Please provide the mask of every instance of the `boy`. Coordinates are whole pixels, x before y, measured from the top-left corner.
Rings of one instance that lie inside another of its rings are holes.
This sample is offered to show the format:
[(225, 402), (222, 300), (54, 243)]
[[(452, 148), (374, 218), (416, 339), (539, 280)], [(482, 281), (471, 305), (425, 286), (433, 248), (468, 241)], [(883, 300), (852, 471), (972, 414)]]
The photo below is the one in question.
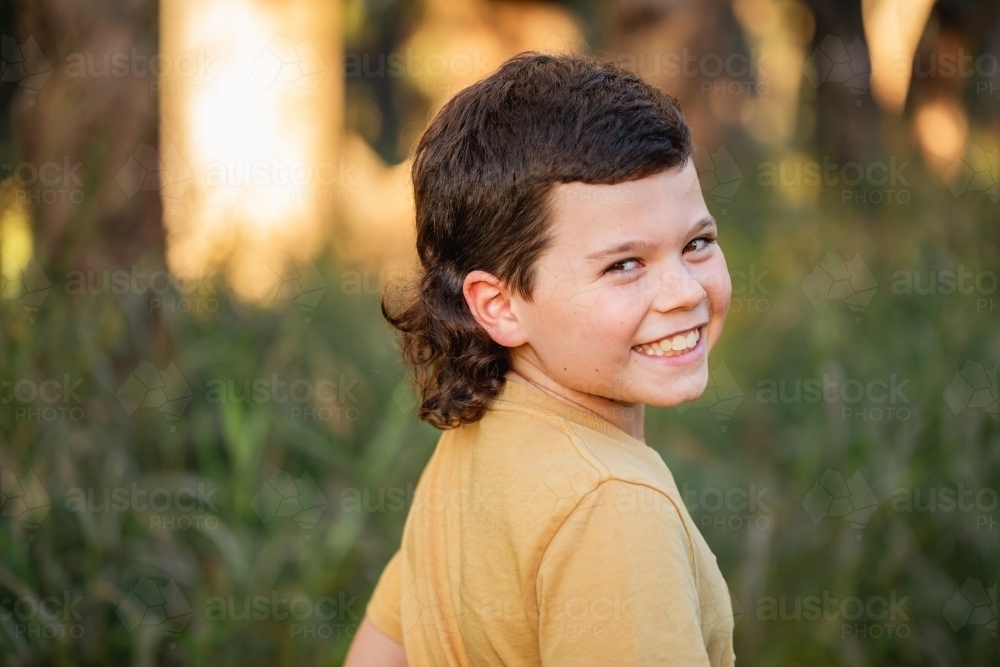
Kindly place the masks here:
[(674, 100), (623, 69), (584, 57), (524, 53), (506, 62), (493, 75), (460, 92), (434, 118), (417, 147), (413, 170), (421, 277), (411, 300), (393, 314), (383, 296), (383, 314), (401, 333), (401, 350), (421, 392), (420, 418), (445, 430), (419, 481), (398, 550), (381, 575), (345, 665), (733, 665), (732, 614), (727, 587), (709, 548), (695, 526), (661, 457), (644, 443), (644, 403), (669, 407), (698, 397), (707, 386), (709, 353), (721, 332), (731, 298), (731, 280), (692, 164), (690, 132)]

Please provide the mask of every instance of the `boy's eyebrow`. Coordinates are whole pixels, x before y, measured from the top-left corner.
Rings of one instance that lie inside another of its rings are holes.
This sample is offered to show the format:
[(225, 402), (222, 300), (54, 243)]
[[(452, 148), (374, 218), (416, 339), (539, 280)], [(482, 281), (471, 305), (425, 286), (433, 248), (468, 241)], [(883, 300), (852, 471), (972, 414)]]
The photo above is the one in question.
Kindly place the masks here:
[(655, 248), (656, 244), (641, 240), (633, 240), (587, 255), (586, 260), (591, 261), (595, 261), (604, 259), (624, 253), (648, 250)]
[[(655, 249), (657, 244), (642, 240), (631, 240), (588, 255), (585, 259), (588, 261), (594, 261), (601, 260), (625, 253)], [(716, 221), (711, 215), (698, 221), (690, 231), (689, 234), (695, 234), (705, 229), (717, 225)]]
[(717, 225), (717, 223), (713, 216), (710, 215), (698, 221), (692, 229), (690, 233), (694, 234), (699, 232), (703, 230), (708, 227), (713, 227)]

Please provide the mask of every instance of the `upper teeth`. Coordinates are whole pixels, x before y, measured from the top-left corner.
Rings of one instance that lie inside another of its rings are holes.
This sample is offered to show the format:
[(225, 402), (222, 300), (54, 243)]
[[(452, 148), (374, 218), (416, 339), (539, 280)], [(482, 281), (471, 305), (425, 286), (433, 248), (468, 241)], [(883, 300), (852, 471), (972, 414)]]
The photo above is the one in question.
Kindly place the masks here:
[(637, 346), (637, 349), (644, 353), (656, 356), (662, 356), (673, 353), (685, 351), (696, 346), (700, 337), (699, 329), (694, 329), (688, 332), (661, 339), (652, 343)]

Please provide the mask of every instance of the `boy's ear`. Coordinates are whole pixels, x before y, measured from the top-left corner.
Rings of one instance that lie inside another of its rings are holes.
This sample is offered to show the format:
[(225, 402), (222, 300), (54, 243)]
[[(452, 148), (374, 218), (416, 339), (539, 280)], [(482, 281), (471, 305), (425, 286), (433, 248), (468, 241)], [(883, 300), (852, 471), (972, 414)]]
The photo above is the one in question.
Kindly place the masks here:
[(512, 348), (517, 347), (527, 342), (527, 338), (513, 309), (509, 291), (498, 278), (487, 272), (475, 269), (467, 275), (463, 283), (463, 293), (467, 304), (474, 318), (497, 344)]

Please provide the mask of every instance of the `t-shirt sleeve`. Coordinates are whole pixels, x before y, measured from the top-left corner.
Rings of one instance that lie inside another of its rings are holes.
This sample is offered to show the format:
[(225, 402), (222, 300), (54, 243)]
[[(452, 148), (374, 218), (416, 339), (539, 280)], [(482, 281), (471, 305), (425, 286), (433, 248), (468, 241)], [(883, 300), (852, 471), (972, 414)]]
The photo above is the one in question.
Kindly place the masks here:
[(381, 632), (398, 642), (403, 643), (400, 612), (401, 597), (400, 580), (400, 556), (401, 550), (397, 550), (386, 565), (367, 605), (365, 614)]
[(543, 667), (575, 667), (619, 664), (638, 665), (705, 666), (710, 665), (700, 625), (701, 613), (695, 578), (690, 538), (676, 506), (666, 495), (650, 487), (611, 479), (599, 485), (583, 499), (557, 531), (542, 556), (537, 579), (540, 651)]

